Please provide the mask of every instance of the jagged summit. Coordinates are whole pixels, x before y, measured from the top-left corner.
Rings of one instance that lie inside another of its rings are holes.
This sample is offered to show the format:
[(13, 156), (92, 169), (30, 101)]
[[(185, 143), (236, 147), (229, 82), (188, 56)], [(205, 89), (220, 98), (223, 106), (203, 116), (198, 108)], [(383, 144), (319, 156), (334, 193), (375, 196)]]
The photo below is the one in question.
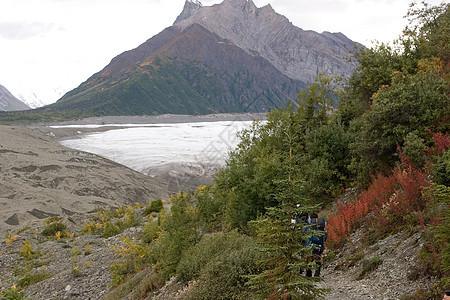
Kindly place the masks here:
[(353, 50), (353, 42), (342, 34), (318, 33), (310, 30), (306, 31), (293, 25), (286, 17), (277, 13), (269, 4), (259, 8), (250, 0), (225, 0), (221, 3), (211, 6), (197, 6), (187, 5), (173, 25), (183, 30), (193, 24), (199, 24), (219, 36), (232, 42), (252, 55), (262, 57), (267, 60), (288, 77), (308, 83), (313, 82), (315, 77), (320, 73), (328, 75), (349, 75), (355, 66), (342, 59), (349, 56), (349, 50)]
[(59, 118), (59, 111), (66, 111), (69, 119), (82, 113), (83, 117), (105, 115), (128, 115), (189, 114), (193, 115), (214, 113), (261, 112), (286, 105), (289, 99), (295, 99), (300, 91), (313, 82), (318, 74), (350, 76), (355, 66), (345, 58), (354, 43), (342, 34), (306, 31), (293, 25), (286, 17), (277, 13), (269, 4), (258, 8), (252, 0), (224, 0), (219, 4), (204, 7), (199, 0), (185, 0), (184, 8), (173, 24), (136, 48), (118, 55), (109, 64), (48, 108), (55, 111), (55, 117)]
[(186, 0), (184, 7), (182, 11), (175, 21), (174, 24), (188, 18), (197, 10), (203, 6), (200, 1), (196, 0)]
[(228, 4), (234, 5), (237, 6), (245, 6), (247, 4), (253, 5), (254, 7), (254, 4), (252, 0), (224, 0), (223, 3)]

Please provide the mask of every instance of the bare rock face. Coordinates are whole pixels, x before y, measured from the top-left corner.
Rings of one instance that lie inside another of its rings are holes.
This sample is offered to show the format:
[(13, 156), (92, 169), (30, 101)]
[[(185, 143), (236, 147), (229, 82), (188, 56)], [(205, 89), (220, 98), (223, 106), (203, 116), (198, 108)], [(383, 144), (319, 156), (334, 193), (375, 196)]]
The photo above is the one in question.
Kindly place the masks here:
[(30, 107), (12, 95), (4, 86), (0, 85), (0, 111), (8, 111), (25, 110), (30, 109)]
[(194, 14), (196, 10), (204, 6), (199, 2), (197, 1), (189, 1), (189, 0), (185, 2), (185, 5), (182, 12), (181, 13), (177, 18), (175, 22), (176, 23), (188, 18)]
[(225, 0), (220, 4), (207, 7), (203, 7), (200, 3), (194, 3), (187, 0), (184, 9), (173, 25), (183, 29), (195, 23), (199, 24), (223, 38), (229, 40), (249, 53), (254, 56), (260, 56), (266, 59), (285, 75), (293, 79), (311, 83), (318, 74), (322, 72), (326, 75), (341, 75), (348, 76), (356, 66), (343, 59), (349, 56), (349, 50), (353, 49), (353, 42), (341, 33), (333, 33), (325, 32), (321, 34), (313, 31), (306, 31), (293, 25), (287, 18), (275, 12), (270, 4), (260, 8), (256, 7), (252, 0)]

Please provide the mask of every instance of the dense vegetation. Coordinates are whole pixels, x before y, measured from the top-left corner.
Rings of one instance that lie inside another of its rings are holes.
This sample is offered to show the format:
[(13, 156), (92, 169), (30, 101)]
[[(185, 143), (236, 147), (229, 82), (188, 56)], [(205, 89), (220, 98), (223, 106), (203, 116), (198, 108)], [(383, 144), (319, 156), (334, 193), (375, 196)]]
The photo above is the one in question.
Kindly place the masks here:
[[(286, 299), (311, 299), (320, 297), (325, 292), (315, 286), (313, 280), (299, 274), (299, 268), (316, 267), (304, 259), (312, 250), (303, 246), (305, 239), (290, 222), (292, 214), (326, 207), (332, 211), (329, 217), (330, 247), (339, 247), (363, 221), (368, 226), (364, 237), (368, 245), (398, 230), (423, 230), (427, 240), (421, 255), (425, 273), (441, 278), (433, 290), (414, 296), (418, 299), (440, 295), (443, 289), (450, 287), (449, 225), (450, 173), (450, 102), (449, 98), (450, 60), (450, 5), (444, 4), (437, 7), (412, 5), (408, 15), (411, 22), (401, 38), (392, 45), (381, 44), (369, 49), (360, 49), (353, 54), (360, 66), (348, 81), (339, 81), (321, 76), (305, 91), (300, 93), (297, 102), (269, 113), (267, 123), (255, 122), (252, 128), (240, 133), (241, 143), (231, 154), (226, 167), (218, 173), (214, 184), (189, 194), (181, 194), (171, 199), (171, 211), (161, 211), (158, 219), (149, 223), (144, 233), (150, 254), (148, 264), (153, 266), (139, 288), (142, 294), (148, 294), (174, 275), (178, 281), (193, 285), (185, 294), (185, 299), (215, 299), (217, 295), (231, 299)], [(334, 204), (333, 200), (350, 188), (360, 191), (354, 201)], [(125, 284), (115, 292), (124, 292)]]
[(268, 82), (261, 82), (257, 74), (252, 73), (244, 68), (236, 71), (230, 71), (217, 69), (197, 61), (156, 57), (151, 63), (132, 69), (116, 80), (97, 74), (67, 94), (57, 102), (34, 110), (0, 113), (0, 124), (54, 122), (100, 116), (156, 115), (165, 114), (177, 114), (198, 115), (216, 113), (263, 112), (272, 107), (284, 106), (287, 102), (286, 95), (295, 90), (304, 87), (303, 83), (286, 78), (281, 89), (275, 89), (267, 86)]
[[(317, 268), (316, 264), (305, 259), (313, 253), (311, 247), (303, 247), (311, 232), (299, 234), (299, 229), (290, 222), (293, 214), (316, 211), (324, 207), (332, 211), (328, 217), (329, 247), (339, 248), (351, 232), (364, 222), (368, 226), (363, 238), (370, 244), (398, 230), (422, 230), (426, 240), (420, 258), (424, 266), (423, 274), (440, 278), (433, 289), (415, 297), (422, 300), (442, 294), (442, 290), (450, 288), (449, 200), (450, 196), (450, 102), (449, 98), (450, 64), (450, 4), (437, 6), (411, 7), (409, 15), (411, 23), (401, 38), (392, 45), (381, 44), (370, 49), (360, 49), (353, 54), (360, 66), (348, 81), (341, 81), (319, 76), (316, 82), (298, 96), (297, 102), (269, 113), (267, 123), (255, 122), (252, 128), (240, 133), (241, 143), (231, 154), (226, 167), (218, 173), (213, 185), (199, 188), (193, 193), (180, 193), (158, 212), (161, 203), (153, 204), (146, 210), (150, 215), (142, 233), (142, 243), (123, 238), (124, 246), (118, 250), (121, 259), (112, 266), (114, 290), (106, 299), (120, 299), (131, 292), (137, 298), (149, 295), (170, 281), (191, 285), (179, 296), (184, 299), (239, 299), (317, 299), (326, 292), (315, 285), (317, 279), (302, 276), (298, 269)], [(334, 204), (334, 199), (350, 188), (360, 191), (354, 201)], [(108, 228), (99, 223), (98, 228)]]

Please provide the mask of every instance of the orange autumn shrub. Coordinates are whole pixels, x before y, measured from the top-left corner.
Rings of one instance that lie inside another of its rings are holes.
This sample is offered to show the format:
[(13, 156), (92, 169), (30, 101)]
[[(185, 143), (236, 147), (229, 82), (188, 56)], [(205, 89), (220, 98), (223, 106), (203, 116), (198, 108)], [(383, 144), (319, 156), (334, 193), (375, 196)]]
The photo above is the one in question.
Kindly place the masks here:
[[(429, 200), (423, 190), (431, 185), (427, 178), (427, 171), (431, 162), (427, 161), (427, 167), (423, 170), (414, 167), (409, 158), (404, 155), (399, 145), (398, 150), (401, 162), (401, 166), (395, 169), (390, 176), (384, 176), (380, 175), (372, 178), (372, 183), (367, 190), (363, 191), (360, 196), (353, 201), (345, 204), (337, 202), (337, 213), (329, 216), (327, 227), (330, 240), (337, 243), (347, 236), (351, 231), (361, 224), (362, 221), (370, 212), (376, 223), (382, 226), (396, 225), (392, 223), (403, 221), (403, 217), (415, 211), (420, 212), (425, 208), (426, 204)], [(450, 134), (434, 133), (428, 130), (432, 137), (435, 145), (434, 148), (428, 148), (425, 154), (429, 157), (442, 154), (446, 149), (450, 148)]]

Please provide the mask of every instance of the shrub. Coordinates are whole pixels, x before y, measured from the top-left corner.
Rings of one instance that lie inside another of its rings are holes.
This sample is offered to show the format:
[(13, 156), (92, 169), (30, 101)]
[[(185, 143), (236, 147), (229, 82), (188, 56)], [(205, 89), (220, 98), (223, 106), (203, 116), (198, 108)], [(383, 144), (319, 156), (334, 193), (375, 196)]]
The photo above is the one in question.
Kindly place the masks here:
[(107, 221), (103, 226), (102, 237), (107, 238), (114, 236), (122, 232), (121, 226), (122, 224), (118, 222), (114, 223), (110, 222), (112, 221)]
[(57, 217), (51, 217), (53, 218), (46, 219), (44, 222), (45, 226), (42, 232), (42, 235), (49, 237), (56, 237), (57, 233), (60, 232), (60, 237), (67, 237), (67, 230), (66, 225), (61, 222), (61, 218)]
[(121, 259), (115, 262), (111, 265), (111, 273), (112, 278), (113, 286), (117, 286), (123, 282), (129, 277), (145, 268), (146, 264), (146, 249), (141, 245), (137, 243), (135, 238), (131, 239), (129, 237), (125, 237), (121, 236), (122, 245), (116, 245), (114, 249), (115, 254), (119, 256)]
[(15, 284), (14, 283), (11, 287), (6, 290), (0, 290), (0, 293), (1, 299), (10, 300), (18, 300), (27, 299), (29, 298), (25, 298), (24, 291), (18, 288), (17, 288)]
[(163, 276), (167, 279), (175, 275), (176, 269), (184, 251), (197, 243), (200, 239), (201, 235), (198, 225), (198, 212), (196, 208), (192, 194), (179, 193), (176, 197), (171, 197), (172, 206), (170, 212), (161, 213), (159, 218), (162, 230), (158, 233), (158, 237), (152, 242), (151, 249), (152, 259), (161, 269)]
[(154, 240), (158, 237), (159, 233), (161, 230), (161, 228), (157, 221), (152, 220), (144, 224), (143, 230), (141, 234), (141, 238), (143, 242), (148, 243), (152, 242)]
[(360, 280), (364, 278), (370, 273), (374, 271), (378, 266), (382, 264), (383, 261), (382, 260), (380, 256), (376, 256), (369, 260), (363, 260), (362, 263), (362, 270), (357, 279)]
[(136, 211), (136, 207), (130, 206), (122, 206), (118, 208), (113, 211), (108, 211), (97, 209), (97, 215), (91, 223), (87, 222), (84, 224), (83, 231), (84, 234), (99, 234), (103, 237), (106, 238), (114, 236), (122, 232), (126, 229), (138, 225), (140, 220), (139, 219)]
[(429, 185), (426, 174), (423, 170), (418, 169), (414, 167), (408, 157), (405, 156), (400, 148), (397, 148), (403, 165), (395, 169), (391, 175), (374, 177), (371, 184), (368, 189), (362, 192), (359, 198), (354, 201), (345, 204), (337, 203), (338, 213), (329, 217), (327, 229), (329, 233), (330, 240), (336, 243), (343, 239), (349, 233), (360, 224), (363, 218), (367, 216), (369, 212), (373, 212), (374, 224), (383, 228), (380, 232), (387, 230), (394, 230), (396, 227), (404, 225), (406, 216), (414, 212), (422, 211), (426, 207), (429, 197), (424, 196), (424, 191)]
[(353, 228), (357, 227), (365, 216), (371, 211), (377, 210), (379, 211), (393, 193), (398, 183), (397, 182), (394, 176), (378, 176), (372, 178), (372, 183), (368, 189), (362, 192), (359, 198), (355, 199), (355, 201), (344, 204), (338, 202), (337, 205), (338, 212), (334, 215), (330, 216), (328, 221), (327, 230), (331, 241), (336, 243), (343, 239)]
[(149, 205), (145, 207), (144, 212), (145, 215), (148, 215), (152, 213), (159, 213), (163, 208), (163, 201), (160, 199), (156, 200), (151, 201)]
[(25, 258), (29, 259), (32, 258), (33, 252), (33, 250), (31, 244), (28, 240), (25, 240), (24, 245), (23, 243), (21, 255)]
[(185, 251), (177, 268), (177, 275), (178, 279), (184, 282), (190, 281), (199, 277), (200, 273), (205, 266), (212, 261), (216, 260), (220, 257), (226, 256), (229, 252), (244, 248), (257, 247), (256, 243), (249, 237), (241, 235), (234, 231), (227, 233), (220, 233), (203, 237), (196, 245)]
[(85, 248), (84, 254), (85, 256), (89, 255), (93, 253), (93, 250), (89, 243), (86, 243)]
[(258, 248), (255, 240), (247, 236), (241, 235), (235, 232), (229, 233), (222, 233), (209, 237), (205, 237), (200, 242), (185, 253), (177, 269), (178, 277), (185, 282), (196, 278), (196, 282), (186, 295), (185, 299), (217, 299), (218, 295), (223, 299), (249, 299), (249, 288), (246, 284), (247, 280), (245, 276), (246, 275), (256, 272), (261, 253)]
[(71, 269), (71, 273), (74, 277), (78, 277), (82, 276), (82, 273), (80, 269), (79, 270), (79, 266), (76, 266)]
[(432, 167), (433, 181), (438, 184), (449, 186), (450, 186), (450, 150), (445, 150), (442, 155), (438, 157)]
[(72, 250), (72, 256), (78, 256), (82, 254), (82, 252), (78, 247), (74, 247)]
[(133, 299), (145, 299), (148, 295), (150, 293), (164, 286), (164, 282), (162, 279), (160, 274), (152, 268), (147, 268), (137, 274), (130, 279), (114, 289), (108, 294), (103, 298), (106, 300), (121, 300), (126, 298)]

